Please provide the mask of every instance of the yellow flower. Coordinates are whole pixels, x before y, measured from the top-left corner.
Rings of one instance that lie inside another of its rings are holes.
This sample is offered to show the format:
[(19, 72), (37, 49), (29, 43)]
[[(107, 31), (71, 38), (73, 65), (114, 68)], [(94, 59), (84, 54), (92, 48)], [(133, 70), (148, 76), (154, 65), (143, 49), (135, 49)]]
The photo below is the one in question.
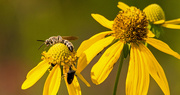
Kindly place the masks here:
[[(76, 70), (75, 66), (77, 61), (77, 56), (75, 55), (75, 51), (71, 52), (69, 50), (66, 45), (65, 45), (61, 43), (58, 43), (54, 45), (46, 52), (44, 51), (42, 54), (42, 61), (35, 67), (30, 71), (28, 73), (26, 77), (26, 79), (22, 85), (21, 89), (26, 89), (30, 87), (36, 83), (44, 74), (49, 68), (49, 74), (44, 85), (43, 95), (56, 95), (58, 91), (61, 82), (61, 78), (64, 78), (68, 91), (69, 95), (81, 95), (81, 91), (79, 83), (76, 76), (74, 76), (74, 79), (70, 85), (67, 81), (67, 74), (71, 65), (72, 70)], [(88, 85), (86, 86), (90, 86), (80, 73), (75, 73)], [(61, 66), (63, 69), (61, 72)], [(62, 72), (63, 71), (63, 74)]]
[(160, 25), (167, 28), (176, 29), (180, 29), (180, 25), (176, 25), (179, 24), (180, 24), (180, 18), (172, 20), (166, 21), (165, 19), (165, 15), (163, 10), (159, 5), (155, 4), (152, 4), (148, 6), (143, 10), (147, 16), (147, 19), (152, 23), (158, 25)]
[(113, 21), (110, 21), (101, 15), (97, 14), (92, 14), (92, 17), (103, 26), (112, 30), (108, 31), (107, 31), (99, 33), (91, 37), (90, 39), (83, 41), (77, 51), (77, 56), (80, 58), (78, 59), (80, 63), (77, 66), (77, 68), (82, 68), (76, 71), (80, 72), (89, 64), (91, 60), (105, 48), (107, 48), (107, 49), (96, 64), (92, 67), (91, 72), (91, 78), (93, 82), (93, 83), (97, 85), (102, 83), (108, 76), (112, 70), (114, 65), (117, 61), (119, 58), (125, 44), (129, 44), (131, 46), (130, 51), (130, 56), (129, 67), (127, 76), (126, 81), (126, 94), (129, 95), (146, 95), (148, 91), (149, 85), (149, 75), (153, 76), (152, 77), (157, 83), (164, 93), (165, 95), (169, 95), (170, 93), (168, 83), (164, 72), (162, 68), (154, 56), (150, 51), (143, 43), (147, 43), (151, 45), (157, 49), (163, 52), (171, 55), (179, 59), (180, 59), (180, 55), (172, 50), (167, 44), (161, 41), (154, 38), (151, 38), (155, 36), (154, 35), (147, 27), (148, 25), (148, 21), (144, 12), (132, 6), (130, 7), (122, 2), (118, 2), (118, 7), (122, 9), (117, 16)]

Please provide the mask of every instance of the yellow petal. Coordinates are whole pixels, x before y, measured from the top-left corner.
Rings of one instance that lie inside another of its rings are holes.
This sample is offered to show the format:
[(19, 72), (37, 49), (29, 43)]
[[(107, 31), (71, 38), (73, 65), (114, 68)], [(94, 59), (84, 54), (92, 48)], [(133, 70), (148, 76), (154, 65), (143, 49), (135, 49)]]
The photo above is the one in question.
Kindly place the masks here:
[(76, 75), (89, 87), (90, 87), (90, 85), (79, 72), (76, 72)]
[(155, 36), (149, 29), (148, 32), (147, 36), (150, 37), (155, 37)]
[(180, 55), (176, 52), (175, 52), (165, 43), (159, 40), (152, 38), (148, 38), (147, 37), (146, 42), (154, 47), (159, 50), (163, 52), (171, 55), (179, 59), (180, 59)]
[(50, 71), (50, 73), (47, 78), (45, 83), (43, 91), (43, 95), (56, 95), (59, 89), (60, 84), (61, 80), (61, 71), (59, 65), (55, 65), (57, 66), (53, 67), (52, 71)]
[(107, 37), (98, 41), (92, 45), (81, 54), (78, 60), (77, 69), (77, 71), (75, 71), (80, 73), (89, 63), (93, 58), (107, 46), (114, 40), (114, 37), (110, 36), (108, 37)]
[(104, 38), (106, 38), (104, 37), (114, 32), (112, 31), (105, 31), (107, 32), (102, 32), (95, 35), (90, 38), (90, 39), (83, 41), (77, 51), (77, 56), (79, 57), (82, 53), (83, 52), (87, 49), (93, 44), (98, 41)]
[(112, 29), (112, 27), (114, 22), (107, 19), (103, 16), (99, 14), (91, 14), (92, 17), (103, 26), (107, 28)]
[[(26, 77), (27, 78), (33, 74), (35, 73), (33, 72), (39, 70), (39, 68), (45, 67), (43, 66), (48, 64), (48, 62), (44, 60), (40, 62), (37, 66), (32, 69), (30, 70), (32, 71), (29, 71)], [(49, 65), (50, 65), (50, 64), (49, 63)]]
[(101, 83), (106, 79), (113, 68), (114, 64), (116, 63), (119, 58), (124, 45), (125, 44), (121, 41), (119, 41), (117, 42), (107, 49), (96, 64), (95, 64), (91, 70), (91, 78), (93, 83), (97, 85)]
[(42, 61), (28, 73), (26, 79), (23, 84), (22, 83), (21, 89), (26, 89), (30, 87), (36, 83), (44, 74), (47, 70), (49, 68), (50, 64), (47, 63), (49, 62), (43, 61)]
[(165, 24), (180, 24), (180, 18), (176, 19), (167, 21), (165, 21)]
[(144, 58), (141, 53), (141, 52), (136, 44), (131, 43), (130, 59), (128, 72), (126, 80), (126, 95), (147, 95), (148, 90), (149, 86), (149, 74), (145, 66), (144, 59)]
[(118, 2), (118, 3), (117, 7), (121, 9), (121, 10), (125, 10), (130, 7), (126, 4), (122, 2)]
[(141, 52), (144, 57), (146, 58), (146, 62), (145, 63), (146, 67), (149, 72), (149, 73), (157, 83), (162, 90), (165, 95), (170, 95), (170, 93), (168, 83), (164, 72), (163, 69), (158, 62), (154, 56), (148, 48), (141, 43), (140, 45), (139, 43), (139, 47), (140, 47), (142, 52)]
[(78, 81), (76, 76), (74, 76), (73, 82), (70, 84), (68, 84), (66, 78), (67, 80), (67, 76), (65, 76), (65, 81), (68, 91), (69, 95), (81, 95), (81, 89)]
[(153, 22), (153, 24), (162, 24), (166, 21), (164, 20), (160, 20)]
[(180, 25), (170, 24), (162, 24), (163, 27), (174, 29), (180, 29)]

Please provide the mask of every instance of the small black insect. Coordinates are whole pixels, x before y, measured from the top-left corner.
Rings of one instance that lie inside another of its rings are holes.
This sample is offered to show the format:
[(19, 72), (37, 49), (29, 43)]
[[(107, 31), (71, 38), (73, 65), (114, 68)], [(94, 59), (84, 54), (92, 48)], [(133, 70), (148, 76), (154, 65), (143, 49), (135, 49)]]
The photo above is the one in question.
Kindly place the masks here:
[(73, 71), (70, 65), (69, 70), (67, 74), (67, 80), (68, 84), (71, 84), (74, 78), (75, 73), (74, 69)]

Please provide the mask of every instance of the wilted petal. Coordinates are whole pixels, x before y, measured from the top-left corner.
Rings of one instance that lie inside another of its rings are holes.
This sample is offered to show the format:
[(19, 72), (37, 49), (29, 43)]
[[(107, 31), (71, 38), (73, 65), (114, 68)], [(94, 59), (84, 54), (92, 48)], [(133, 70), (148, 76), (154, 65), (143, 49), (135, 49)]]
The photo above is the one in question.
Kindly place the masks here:
[(104, 38), (106, 38), (104, 37), (114, 32), (112, 31), (105, 31), (107, 32), (102, 32), (95, 35), (90, 38), (90, 39), (83, 41), (77, 51), (77, 55), (78, 57), (87, 49), (93, 44), (98, 41)]
[(92, 45), (81, 54), (78, 60), (77, 68), (77, 72), (79, 72), (80, 73), (89, 63), (93, 58), (107, 46), (114, 40), (114, 37), (110, 36), (108, 37), (107, 37), (98, 41)]
[(180, 55), (176, 52), (175, 52), (165, 43), (159, 40), (152, 38), (148, 38), (147, 37), (146, 42), (154, 47), (159, 50), (163, 52), (171, 55), (179, 59), (180, 59)]
[(124, 45), (125, 44), (121, 41), (119, 41), (117, 42), (107, 49), (96, 64), (93, 67), (91, 71), (91, 76), (92, 82), (96, 84), (97, 85), (101, 83), (106, 79), (113, 68), (114, 64), (116, 63), (119, 58)]
[(180, 25), (170, 24), (162, 24), (163, 27), (174, 29), (180, 29)]
[(144, 56), (142, 56), (141, 52), (142, 52), (139, 47), (135, 44), (131, 43), (130, 59), (128, 72), (126, 80), (126, 95), (147, 95), (148, 90), (149, 86), (149, 74), (146, 68), (145, 63)]
[(66, 78), (67, 80), (67, 76), (65, 76), (64, 80), (65, 78), (65, 82), (68, 90), (69, 95), (81, 95), (81, 89), (78, 81), (76, 76), (74, 76), (73, 82), (70, 84), (68, 84)]
[(118, 2), (118, 3), (117, 7), (121, 9), (121, 10), (125, 10), (130, 7), (126, 4), (122, 2)]
[(165, 74), (162, 67), (160, 65), (156, 59), (148, 48), (142, 44), (139, 44), (139, 46), (143, 52), (142, 51), (142, 55), (146, 58), (146, 62), (145, 63), (146, 67), (149, 72), (149, 73), (157, 83), (164, 93), (166, 95), (170, 95), (169, 87), (168, 84)]
[(59, 89), (61, 80), (61, 71), (59, 65), (55, 65), (57, 66), (53, 67), (52, 71), (50, 71), (50, 73), (47, 78), (45, 83), (43, 91), (43, 95), (56, 95)]
[(47, 61), (42, 61), (35, 67), (27, 74), (26, 79), (23, 84), (22, 83), (21, 89), (26, 89), (30, 87), (36, 83), (44, 74), (50, 66), (50, 63), (49, 65)]
[(91, 14), (92, 17), (103, 26), (107, 28), (112, 29), (112, 27), (114, 22), (107, 19), (103, 16), (99, 14)]

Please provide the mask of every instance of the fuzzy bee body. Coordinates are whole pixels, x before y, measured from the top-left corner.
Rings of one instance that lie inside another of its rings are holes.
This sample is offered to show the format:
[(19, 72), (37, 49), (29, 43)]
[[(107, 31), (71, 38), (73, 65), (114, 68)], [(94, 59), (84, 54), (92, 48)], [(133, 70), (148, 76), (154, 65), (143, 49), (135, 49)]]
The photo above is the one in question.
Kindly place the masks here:
[(62, 44), (63, 42), (68, 48), (71, 52), (73, 51), (74, 47), (72, 43), (70, 41), (66, 40), (62, 40)]
[[(67, 46), (70, 51), (72, 52), (74, 48), (73, 44), (69, 41), (67, 40), (73, 40), (77, 39), (77, 37), (71, 36), (61, 36), (57, 35), (59, 36), (53, 36), (45, 40), (44, 42), (40, 47), (45, 44), (46, 46), (53, 45), (57, 43), (62, 43)], [(37, 41), (41, 41), (43, 40), (39, 40)]]

